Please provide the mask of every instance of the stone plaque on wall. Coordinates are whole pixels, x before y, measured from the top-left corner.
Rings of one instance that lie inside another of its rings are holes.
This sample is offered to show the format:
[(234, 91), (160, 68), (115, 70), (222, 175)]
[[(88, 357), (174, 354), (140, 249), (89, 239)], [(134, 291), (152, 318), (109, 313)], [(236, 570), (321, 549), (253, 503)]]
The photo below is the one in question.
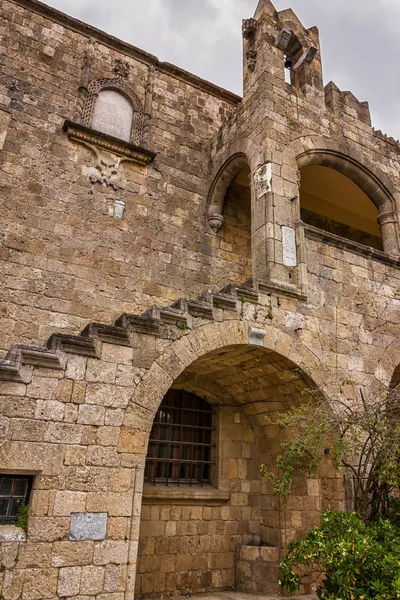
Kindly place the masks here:
[(286, 266), (294, 267), (297, 265), (296, 246), (296, 239), (295, 230), (286, 226), (282, 226), (282, 236), (283, 258), (283, 264)]
[(72, 541), (97, 540), (104, 540), (106, 536), (107, 524), (107, 513), (73, 513), (71, 517), (69, 539)]

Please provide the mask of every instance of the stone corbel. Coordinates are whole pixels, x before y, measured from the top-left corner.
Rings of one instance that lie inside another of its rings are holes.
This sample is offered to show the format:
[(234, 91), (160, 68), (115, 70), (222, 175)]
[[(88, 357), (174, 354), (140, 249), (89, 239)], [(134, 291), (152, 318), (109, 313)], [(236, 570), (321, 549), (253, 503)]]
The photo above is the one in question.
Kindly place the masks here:
[(74, 141), (81, 144), (91, 150), (96, 157), (96, 161), (94, 166), (88, 168), (88, 178), (91, 183), (99, 183), (104, 186), (118, 189), (120, 185), (121, 175), (121, 162), (128, 162), (134, 163), (144, 166), (153, 161), (156, 155), (151, 151), (133, 145), (103, 133), (95, 131), (85, 126), (69, 121), (65, 121), (63, 128), (69, 138)]
[(257, 28), (257, 20), (253, 18), (248, 18), (250, 19), (244, 19), (242, 22), (242, 34), (245, 39), (248, 40), (254, 36), (256, 32)]
[(214, 214), (209, 214), (207, 218), (207, 222), (210, 230), (215, 236), (222, 227), (224, 223), (224, 217), (220, 214), (212, 213)]
[(272, 191), (272, 163), (268, 162), (258, 167), (253, 174), (253, 182), (257, 198), (261, 198), (265, 194)]

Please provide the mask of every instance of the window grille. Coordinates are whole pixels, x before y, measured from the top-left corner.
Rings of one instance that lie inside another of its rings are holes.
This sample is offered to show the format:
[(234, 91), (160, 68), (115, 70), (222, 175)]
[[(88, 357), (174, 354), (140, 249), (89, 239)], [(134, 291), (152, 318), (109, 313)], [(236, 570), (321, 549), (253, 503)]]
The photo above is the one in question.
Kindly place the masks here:
[(19, 509), (24, 504), (28, 504), (32, 483), (32, 477), (27, 476), (9, 475), (0, 474), (0, 523), (12, 523), (16, 521)]
[(145, 480), (152, 483), (177, 484), (202, 485), (211, 483), (211, 468), (213, 464), (212, 450), (213, 446), (213, 413), (212, 406), (204, 399), (182, 390), (170, 390), (164, 398), (155, 418), (150, 436), (149, 446), (145, 471)]

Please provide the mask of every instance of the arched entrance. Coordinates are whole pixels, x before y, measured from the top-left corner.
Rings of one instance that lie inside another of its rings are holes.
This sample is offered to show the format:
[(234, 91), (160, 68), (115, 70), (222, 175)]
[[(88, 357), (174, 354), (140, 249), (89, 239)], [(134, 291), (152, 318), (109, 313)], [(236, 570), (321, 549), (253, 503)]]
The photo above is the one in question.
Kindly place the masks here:
[[(196, 358), (179, 373), (170, 384), (174, 399), (172, 404), (167, 392), (166, 400), (157, 407), (156, 422), (163, 420), (171, 426), (167, 412), (173, 406), (171, 414), (178, 410), (191, 410), (190, 398), (198, 398), (212, 406), (212, 423), (211, 472), (208, 480), (202, 483), (196, 475), (190, 482), (186, 474), (181, 483), (177, 481), (177, 470), (169, 470), (176, 474), (166, 482), (165, 470), (148, 477), (144, 485), (139, 545), (136, 593), (138, 597), (184, 593), (198, 593), (213, 589), (219, 590), (236, 586), (236, 558), (239, 547), (267, 545), (283, 548), (288, 540), (310, 528), (317, 520), (322, 505), (321, 489), (330, 490), (324, 506), (340, 508), (341, 496), (338, 486), (324, 485), (318, 480), (299, 479), (294, 486), (294, 492), (287, 509), (283, 511), (279, 499), (272, 494), (272, 484), (260, 475), (260, 464), (265, 463), (270, 471), (275, 469), (275, 461), (288, 434), (267, 419), (304, 401), (303, 390), (315, 384), (297, 364), (272, 349), (245, 343), (234, 343), (209, 350)], [(188, 453), (178, 454), (179, 436), (173, 436), (174, 448), (167, 456), (158, 448), (160, 462), (188, 461)], [(150, 435), (152, 451), (149, 463), (154, 463), (160, 440), (153, 428)], [(179, 406), (179, 392), (185, 390), (185, 405)], [(271, 585), (277, 585), (277, 570), (271, 572)], [(220, 333), (214, 333), (214, 342), (219, 338), (223, 344)], [(205, 404), (199, 405), (198, 410), (205, 411)], [(186, 426), (192, 427), (192, 421), (185, 420)], [(182, 441), (187, 444), (191, 442), (186, 436)], [(326, 481), (335, 474), (325, 474)]]

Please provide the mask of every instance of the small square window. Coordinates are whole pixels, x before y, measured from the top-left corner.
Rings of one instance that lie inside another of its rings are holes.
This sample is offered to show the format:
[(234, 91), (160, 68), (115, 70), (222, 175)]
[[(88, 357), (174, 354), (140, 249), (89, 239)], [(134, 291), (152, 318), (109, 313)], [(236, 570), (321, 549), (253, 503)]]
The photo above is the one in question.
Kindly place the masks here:
[(32, 476), (22, 475), (6, 475), (0, 474), (0, 523), (11, 523), (15, 522), (21, 505), (28, 504), (33, 480)]

